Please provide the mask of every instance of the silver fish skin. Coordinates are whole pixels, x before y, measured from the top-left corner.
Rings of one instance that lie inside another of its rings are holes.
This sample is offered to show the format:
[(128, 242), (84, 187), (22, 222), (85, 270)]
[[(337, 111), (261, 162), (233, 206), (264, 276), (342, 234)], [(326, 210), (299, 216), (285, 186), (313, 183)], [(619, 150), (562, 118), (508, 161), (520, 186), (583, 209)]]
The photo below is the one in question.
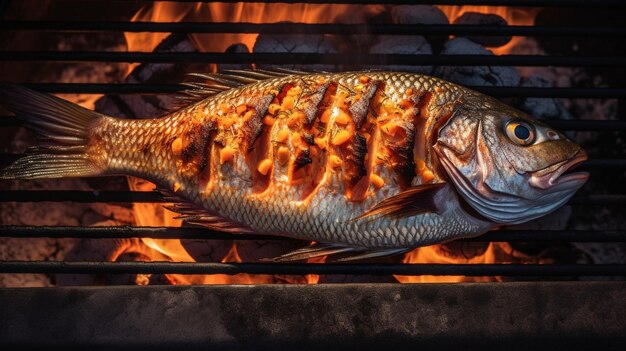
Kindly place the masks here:
[(128, 120), (101, 115), (56, 98), (13, 86), (1, 88), (0, 102), (48, 140), (34, 153), (2, 171), (2, 178), (30, 178), (129, 174), (152, 181), (179, 203), (172, 208), (188, 221), (219, 230), (281, 235), (365, 251), (389, 252), (479, 235), (502, 224), (520, 223), (545, 215), (562, 205), (587, 181), (587, 173), (565, 173), (587, 158), (583, 150), (558, 131), (490, 97), (435, 77), (401, 72), (359, 72), (319, 74), (241, 71), (206, 77), (211, 84), (196, 87), (195, 94), (208, 96), (160, 119)]

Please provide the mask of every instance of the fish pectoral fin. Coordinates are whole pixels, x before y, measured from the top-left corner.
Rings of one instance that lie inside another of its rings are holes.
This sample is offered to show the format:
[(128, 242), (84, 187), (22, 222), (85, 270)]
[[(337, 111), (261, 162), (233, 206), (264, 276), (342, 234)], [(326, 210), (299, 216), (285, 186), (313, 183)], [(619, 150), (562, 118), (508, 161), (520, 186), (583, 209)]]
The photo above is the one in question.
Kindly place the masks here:
[(408, 252), (412, 248), (385, 248), (371, 249), (359, 247), (354, 247), (331, 243), (315, 243), (315, 244), (304, 247), (274, 258), (264, 259), (264, 261), (281, 262), (285, 262), (298, 261), (325, 256), (341, 255), (338, 259), (332, 259), (327, 262), (346, 262), (364, 259), (376, 258), (391, 255)]
[(438, 191), (442, 189), (447, 183), (443, 182), (441, 183), (425, 184), (414, 186), (380, 202), (370, 209), (359, 216), (352, 219), (354, 221), (373, 217), (378, 215), (396, 218), (406, 217), (426, 213), (438, 212), (439, 210), (435, 203), (434, 198)]
[(172, 205), (163, 206), (166, 209), (179, 214), (176, 218), (190, 224), (199, 225), (213, 230), (237, 234), (250, 234), (255, 233), (253, 229), (245, 225), (220, 216), (180, 197), (166, 190), (159, 190), (164, 196), (164, 200), (172, 203)]

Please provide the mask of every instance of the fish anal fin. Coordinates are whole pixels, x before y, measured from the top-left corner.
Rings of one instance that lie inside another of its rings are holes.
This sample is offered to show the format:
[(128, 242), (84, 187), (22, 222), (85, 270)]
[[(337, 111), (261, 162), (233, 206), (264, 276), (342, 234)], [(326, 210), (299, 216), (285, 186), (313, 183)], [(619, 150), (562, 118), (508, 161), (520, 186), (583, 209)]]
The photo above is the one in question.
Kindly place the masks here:
[(330, 243), (317, 243), (292, 251), (277, 257), (265, 260), (265, 261), (280, 262), (300, 261), (325, 256), (333, 256), (338, 255), (337, 260), (333, 257), (326, 262), (345, 262), (375, 258), (402, 253), (409, 251), (412, 248), (368, 248), (345, 246), (340, 244)]
[(280, 256), (273, 258), (264, 259), (264, 261), (281, 262), (299, 261), (314, 258), (342, 253), (351, 252), (356, 250), (360, 251), (360, 249), (331, 243), (317, 243), (298, 249), (289, 252)]
[(256, 232), (250, 227), (223, 217), (213, 212), (201, 207), (166, 190), (159, 190), (163, 195), (165, 200), (173, 204), (164, 206), (166, 209), (179, 214), (176, 218), (181, 220), (187, 223), (202, 226), (217, 231), (226, 232), (236, 234), (251, 234)]
[(367, 250), (355, 255), (350, 255), (342, 257), (333, 262), (347, 262), (366, 259), (378, 258), (408, 252), (413, 248), (406, 248), (402, 247), (400, 248), (387, 248), (373, 249)]
[(437, 213), (439, 210), (434, 200), (436, 193), (443, 188), (446, 184), (445, 182), (439, 183), (425, 184), (414, 186), (380, 202), (370, 209), (359, 216), (353, 219), (353, 221), (369, 218), (376, 216), (385, 216), (395, 218), (401, 218), (426, 213)]

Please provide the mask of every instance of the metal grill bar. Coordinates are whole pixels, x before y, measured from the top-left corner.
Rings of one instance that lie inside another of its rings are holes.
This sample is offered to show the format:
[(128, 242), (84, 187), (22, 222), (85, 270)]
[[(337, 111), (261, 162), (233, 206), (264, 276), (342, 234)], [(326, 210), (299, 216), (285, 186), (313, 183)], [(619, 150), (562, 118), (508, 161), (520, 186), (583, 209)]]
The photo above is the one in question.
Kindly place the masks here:
[(554, 127), (561, 130), (584, 131), (619, 131), (626, 130), (626, 121), (620, 119), (620, 120), (601, 121), (591, 120), (545, 120), (543, 121)]
[[(297, 3), (320, 4), (405, 4), (412, 5), (416, 4), (439, 5), (474, 5), (497, 6), (546, 7), (564, 7), (593, 8), (609, 7), (614, 8), (622, 8), (626, 7), (626, 3), (620, 0), (599, 0), (595, 1), (583, 0), (457, 0), (358, 0), (280, 0), (276, 1), (272, 0), (221, 0), (218, 2), (227, 3), (284, 3), (288, 4)], [(199, 2), (215, 2), (211, 0), (203, 0), (199, 1), (193, 0), (155, 0), (152, 2), (176, 2), (185, 3), (190, 2), (194, 3)]]
[(0, 30), (43, 30), (66, 31), (100, 31), (147, 32), (189, 33), (224, 33), (309, 34), (326, 34), (413, 35), (475, 35), (498, 36), (593, 36), (614, 37), (626, 35), (626, 27), (556, 26), (527, 26), (515, 25), (501, 26), (479, 25), (418, 25), (396, 24), (352, 24), (318, 23), (314, 24), (304, 23), (277, 23), (193, 22), (104, 22), (96, 21), (92, 22), (76, 21), (5, 21), (0, 24)]
[[(49, 190), (33, 191), (10, 190), (6, 191), (0, 191), (0, 197), (3, 201), (14, 202), (76, 202), (81, 203), (98, 202), (96, 203), (110, 202), (129, 203), (127, 202), (146, 203), (161, 203), (165, 202), (160, 194), (156, 192), (128, 191), (89, 191), (67, 190)], [(571, 199), (569, 204), (576, 205), (626, 205), (626, 195), (589, 195), (587, 196), (577, 196)]]
[[(168, 94), (182, 91), (187, 88), (178, 84), (132, 84), (122, 83), (118, 84), (98, 83), (15, 83), (21, 84), (35, 90), (51, 93), (105, 94)], [(555, 98), (622, 98), (626, 97), (626, 88), (540, 88), (518, 87), (495, 87), (469, 86), (467, 87), (495, 97), (532, 97)]]
[[(158, 227), (140, 227), (120, 226), (98, 227), (72, 227), (62, 226), (58, 227), (16, 226), (0, 226), (0, 237), (13, 238), (102, 238), (110, 239), (115, 238), (143, 238), (166, 239), (192, 239), (215, 240), (267, 240), (278, 241), (297, 240), (286, 237), (266, 235), (229, 234), (204, 228)], [(479, 237), (460, 239), (458, 241), (473, 242), (619, 242), (626, 242), (626, 231), (572, 230), (501, 230), (490, 232)]]
[(105, 202), (117, 202), (124, 203), (128, 202), (147, 203), (154, 203), (164, 202), (159, 193), (153, 192), (123, 191), (79, 191), (75, 190), (41, 191), (24, 191), (18, 190), (10, 191), (0, 191), (0, 197), (3, 201), (26, 202), (41, 202), (45, 201), (62, 202), (76, 202), (83, 203), (96, 202), (100, 203)]
[(321, 63), (330, 64), (359, 65), (401, 65), (480, 66), (556, 66), (568, 67), (572, 66), (605, 67), (623, 67), (626, 63), (626, 57), (586, 57), (564, 56), (524, 55), (505, 55), (497, 56), (475, 55), (419, 55), (397, 54), (327, 54), (305, 53), (225, 53), (203, 52), (92, 52), (70, 51), (5, 51), (0, 53), (0, 61), (50, 61), (65, 62), (69, 61), (78, 62), (123, 62), (127, 63), (142, 62), (158, 63), (181, 62), (224, 63), (236, 64), (240, 63), (279, 64), (317, 64)]
[(588, 170), (611, 169), (626, 169), (626, 159), (593, 159), (584, 162), (580, 167), (580, 169)]
[[(593, 159), (586, 161), (578, 168), (589, 171), (594, 170), (617, 169), (626, 169), (626, 159)], [(26, 156), (26, 154), (14, 154), (0, 153), (0, 165), (6, 165), (11, 163), (22, 157)]]
[(47, 261), (1, 261), (0, 266), (0, 273), (32, 273), (57, 274), (61, 273), (80, 274), (225, 274), (229, 275), (240, 274), (278, 274), (291, 275), (324, 274), (379, 275), (452, 275), (475, 276), (517, 276), (521, 277), (552, 276), (626, 276), (626, 265), (614, 264), (594, 264), (590, 265), (582, 264), (342, 264), (328, 263), (322, 264), (300, 263), (217, 263), (195, 262), (191, 263), (183, 262), (69, 262)]
[[(542, 121), (560, 130), (583, 131), (622, 131), (626, 130), (626, 121), (622, 120), (544, 120)], [(13, 116), (5, 115), (0, 115), (0, 127), (19, 127), (23, 125), (22, 122)], [(24, 155), (0, 153), (0, 162), (7, 162), (7, 160), (13, 160)], [(617, 160), (608, 160), (607, 161), (613, 162)], [(592, 160), (596, 162), (600, 160)]]

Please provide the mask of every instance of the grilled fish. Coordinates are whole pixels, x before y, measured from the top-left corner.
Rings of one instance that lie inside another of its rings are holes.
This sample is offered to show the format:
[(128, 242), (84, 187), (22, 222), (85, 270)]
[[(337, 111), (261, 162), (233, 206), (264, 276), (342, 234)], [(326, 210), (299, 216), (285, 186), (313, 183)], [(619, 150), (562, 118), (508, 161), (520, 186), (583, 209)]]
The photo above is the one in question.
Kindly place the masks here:
[(586, 159), (584, 151), (560, 132), (492, 98), (444, 80), (424, 75), (394, 72), (367, 72), (311, 74), (281, 71), (231, 71), (225, 74), (201, 76), (206, 82), (192, 84), (187, 96), (195, 98), (185, 107), (158, 119), (131, 120), (108, 117), (56, 98), (16, 86), (4, 86), (0, 93), (0, 102), (42, 137), (39, 145), (0, 174), (3, 179), (24, 179), (115, 175), (131, 175), (153, 181), (175, 205), (170, 208), (188, 222), (223, 231), (282, 235), (320, 243), (282, 256), (279, 260), (293, 260), (340, 253), (354, 259), (399, 253), (415, 247), (479, 235), (498, 226), (525, 222), (552, 212), (567, 201), (586, 181), (588, 173), (565, 173)]

